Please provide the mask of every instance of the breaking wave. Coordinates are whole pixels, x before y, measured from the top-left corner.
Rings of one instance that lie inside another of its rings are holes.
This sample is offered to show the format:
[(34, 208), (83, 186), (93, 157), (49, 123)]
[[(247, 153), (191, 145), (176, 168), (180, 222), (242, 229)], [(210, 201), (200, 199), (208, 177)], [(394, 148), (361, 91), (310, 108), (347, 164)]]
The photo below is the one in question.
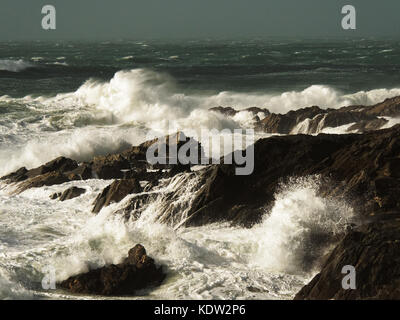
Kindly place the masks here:
[(10, 60), (6, 59), (4, 60), (0, 60), (0, 71), (20, 72), (24, 70), (29, 68), (34, 67), (34, 65), (21, 59), (19, 60)]
[[(178, 227), (185, 218), (185, 214), (178, 214), (173, 222), (170, 218), (171, 210), (189, 207), (195, 192), (188, 184), (195, 186), (198, 181), (194, 174), (183, 174), (163, 182), (155, 192), (138, 220), (125, 221), (123, 216), (113, 213), (125, 206), (134, 195), (125, 198), (122, 202), (105, 208), (96, 216), (91, 215), (87, 206), (109, 182), (98, 180), (81, 181), (26, 191), (22, 194), (13, 196), (0, 205), (0, 210), (4, 210), (3, 224), (18, 241), (10, 242), (7, 257), (0, 256), (0, 272), (8, 264), (20, 266), (9, 269), (9, 278), (12, 282), (13, 292), (0, 291), (3, 298), (33, 294), (39, 298), (49, 294), (55, 299), (62, 293), (58, 291), (52, 293), (42, 292), (39, 285), (43, 269), (50, 267), (55, 268), (57, 279), (62, 280), (71, 275), (110, 263), (119, 263), (134, 244), (142, 243), (157, 262), (167, 265), (168, 277), (163, 285), (150, 293), (144, 293), (148, 299), (290, 299), (315, 273), (312, 267), (325, 252), (336, 236), (342, 232), (352, 217), (352, 210), (345, 203), (322, 198), (318, 195), (319, 177), (295, 179), (280, 188), (275, 195), (276, 200), (271, 210), (265, 213), (264, 221), (250, 229), (233, 227), (226, 223), (219, 223), (197, 227)], [(72, 184), (83, 187), (88, 191), (83, 196), (64, 202), (52, 202), (48, 195), (66, 188)], [(169, 195), (175, 191), (179, 193), (168, 202)], [(23, 229), (29, 230), (29, 238), (19, 231)], [(23, 210), (27, 205), (30, 209), (29, 213)], [(165, 223), (166, 219), (174, 223)]]

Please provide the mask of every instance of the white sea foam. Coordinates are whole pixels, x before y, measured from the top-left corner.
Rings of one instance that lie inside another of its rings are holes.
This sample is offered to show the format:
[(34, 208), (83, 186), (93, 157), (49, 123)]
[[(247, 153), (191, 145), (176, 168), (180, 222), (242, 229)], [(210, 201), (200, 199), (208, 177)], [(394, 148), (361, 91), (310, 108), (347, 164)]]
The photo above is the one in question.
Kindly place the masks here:
[[(165, 265), (168, 276), (164, 284), (145, 296), (150, 299), (260, 299), (291, 298), (315, 273), (303, 262), (318, 259), (326, 247), (319, 245), (320, 240), (341, 232), (353, 214), (346, 204), (320, 198), (317, 194), (318, 177), (295, 180), (277, 192), (275, 204), (262, 223), (250, 229), (231, 227), (227, 224), (216, 224), (200, 227), (176, 228), (184, 215), (179, 216), (171, 226), (162, 223), (167, 201), (165, 195), (173, 191), (179, 191), (178, 203), (172, 202), (178, 207), (186, 208), (193, 199), (193, 190), (186, 188), (191, 179), (187, 173), (161, 184), (158, 194), (142, 213), (140, 221), (126, 220), (112, 212), (125, 206), (129, 198), (105, 208), (96, 216), (90, 215), (88, 205), (108, 182), (99, 180), (79, 181), (62, 185), (28, 190), (22, 194), (10, 197), (1, 194), (0, 215), (2, 227), (7, 229), (12, 242), (2, 241), (6, 245), (7, 256), (0, 256), (0, 272), (4, 271), (7, 264), (13, 266), (7, 277), (14, 292), (2, 292), (3, 298), (18, 295), (34, 294), (38, 297), (60, 297), (61, 292), (43, 293), (38, 284), (43, 276), (42, 270), (47, 266), (55, 267), (57, 280), (109, 263), (119, 263), (133, 245), (141, 242), (157, 262)], [(50, 193), (63, 190), (72, 185), (83, 187), (88, 191), (81, 197), (63, 202), (49, 200)], [(17, 281), (20, 275), (25, 275), (22, 282)], [(193, 185), (197, 183), (194, 176)]]
[(35, 66), (34, 65), (21, 59), (17, 60), (10, 60), (6, 59), (4, 60), (0, 60), (0, 70), (14, 72), (19, 72), (31, 67)]
[[(231, 106), (241, 110), (253, 106), (265, 107), (274, 112), (285, 112), (289, 110), (315, 105), (337, 108), (345, 105), (356, 104), (370, 105), (400, 94), (400, 89), (379, 89), (347, 95), (343, 95), (332, 88), (320, 85), (311, 86), (302, 91), (285, 92), (281, 94), (221, 92), (209, 95), (184, 93), (171, 77), (165, 74), (143, 69), (117, 72), (111, 80), (107, 82), (88, 80), (75, 92), (59, 94), (53, 97), (39, 97), (27, 96), (23, 98), (14, 98), (7, 96), (0, 97), (0, 102), (6, 106), (13, 105), (13, 110), (23, 110), (20, 115), (5, 114), (0, 121), (0, 175), (7, 173), (21, 166), (33, 167), (50, 160), (54, 157), (62, 155), (88, 161), (93, 155), (116, 151), (130, 143), (138, 144), (145, 140), (149, 131), (157, 132), (161, 135), (169, 134), (178, 130), (187, 131), (203, 129), (222, 129), (252, 128), (255, 122), (253, 113), (245, 111), (238, 112), (233, 118), (214, 112), (209, 112), (208, 108), (220, 105)], [(347, 127), (321, 129), (317, 132), (343, 133)], [(295, 132), (305, 132), (308, 126), (305, 121), (296, 128)], [(260, 114), (261, 119), (266, 115)]]

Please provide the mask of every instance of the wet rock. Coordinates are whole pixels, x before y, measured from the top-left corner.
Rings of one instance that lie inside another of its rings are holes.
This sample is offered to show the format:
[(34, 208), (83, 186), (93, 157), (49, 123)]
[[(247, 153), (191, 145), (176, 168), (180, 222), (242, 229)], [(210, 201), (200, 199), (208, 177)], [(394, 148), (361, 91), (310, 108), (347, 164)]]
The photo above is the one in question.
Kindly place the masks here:
[(123, 180), (117, 180), (103, 190), (94, 201), (94, 207), (92, 211), (97, 214), (102, 208), (107, 206), (112, 203), (119, 202), (128, 195), (134, 193), (140, 193), (142, 190), (139, 183), (136, 179), (127, 179)]
[(0, 179), (5, 180), (11, 183), (14, 182), (19, 182), (34, 178), (38, 176), (46, 174), (52, 172), (59, 172), (63, 173), (67, 171), (72, 170), (78, 167), (77, 162), (68, 158), (63, 157), (59, 157), (39, 167), (29, 170), (24, 167), (17, 170), (17, 171), (5, 176)]
[(222, 114), (223, 115), (232, 117), (236, 115), (238, 112), (243, 111), (247, 111), (253, 113), (255, 116), (260, 113), (264, 114), (265, 116), (269, 114), (270, 114), (269, 110), (264, 108), (252, 107), (238, 111), (231, 107), (224, 107), (220, 106), (218, 107), (214, 107), (209, 109), (209, 111), (210, 111)]
[(366, 217), (373, 213), (377, 214), (400, 209), (400, 178), (399, 160), (400, 156), (400, 124), (390, 129), (375, 131), (363, 134), (331, 135), (321, 134), (317, 136), (301, 135), (277, 136), (257, 141), (254, 147), (254, 172), (248, 176), (235, 176), (234, 165), (221, 165), (211, 166), (199, 173), (202, 180), (200, 189), (196, 193), (195, 198), (188, 213), (187, 226), (194, 226), (221, 221), (226, 221), (248, 227), (260, 221), (268, 208), (274, 204), (274, 195), (280, 183), (284, 182), (291, 177), (299, 177), (318, 175), (322, 180), (327, 178), (326, 183), (321, 183), (319, 192), (322, 196), (343, 199), (355, 208), (360, 216)]
[(14, 183), (23, 181), (27, 179), (28, 177), (27, 172), (28, 174), (28, 170), (24, 167), (21, 168), (14, 172), (2, 177), (0, 180), (3, 180), (9, 183)]
[(365, 132), (370, 131), (377, 130), (381, 128), (386, 124), (388, 123), (388, 120), (387, 120), (380, 118), (376, 118), (378, 119), (368, 120), (363, 120), (358, 122), (351, 126), (346, 130), (349, 132), (354, 131), (362, 133)]
[[(361, 226), (347, 234), (331, 253), (323, 265), (321, 271), (304, 287), (297, 294), (294, 299), (337, 299), (341, 300), (368, 299), (400, 299), (400, 218), (376, 222)], [(356, 289), (343, 290), (342, 286), (342, 279), (346, 276), (342, 272), (342, 268), (347, 265), (355, 266), (356, 276)]]
[(50, 196), (50, 197), (52, 200), (59, 199), (60, 201), (64, 201), (72, 199), (78, 197), (86, 192), (86, 189), (76, 187), (72, 187), (68, 189), (61, 193), (55, 193)]
[(66, 280), (61, 282), (58, 286), (62, 288), (78, 294), (90, 294), (110, 296), (123, 295), (133, 295), (139, 290), (160, 285), (166, 276), (161, 267), (157, 267), (153, 259), (147, 255), (144, 247), (138, 244), (128, 252), (128, 257), (122, 263), (115, 265), (109, 265), (102, 268), (96, 269), (80, 275), (73, 276)]
[(17, 193), (20, 193), (28, 189), (32, 188), (36, 188), (45, 186), (49, 186), (62, 184), (69, 181), (69, 180), (66, 175), (58, 171), (53, 171), (55, 172), (51, 172), (35, 176), (35, 177), (28, 179), (22, 182), (18, 186), (16, 190)]

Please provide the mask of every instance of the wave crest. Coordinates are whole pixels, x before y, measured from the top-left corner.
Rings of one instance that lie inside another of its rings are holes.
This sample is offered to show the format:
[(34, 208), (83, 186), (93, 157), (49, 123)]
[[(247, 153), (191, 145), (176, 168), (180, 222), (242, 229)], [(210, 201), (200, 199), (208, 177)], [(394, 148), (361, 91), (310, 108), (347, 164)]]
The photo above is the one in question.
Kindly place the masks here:
[(17, 60), (10, 60), (6, 59), (4, 60), (0, 60), (0, 71), (19, 72), (20, 72), (29, 68), (33, 67), (33, 64), (32, 64), (21, 59)]

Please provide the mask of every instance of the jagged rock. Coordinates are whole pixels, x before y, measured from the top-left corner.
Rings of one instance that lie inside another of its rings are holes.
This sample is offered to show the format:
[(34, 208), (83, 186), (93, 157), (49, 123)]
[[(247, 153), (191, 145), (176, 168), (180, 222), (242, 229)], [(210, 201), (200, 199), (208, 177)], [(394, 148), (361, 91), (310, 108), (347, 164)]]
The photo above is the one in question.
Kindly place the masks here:
[(52, 172), (59, 172), (63, 173), (74, 169), (78, 167), (78, 165), (76, 161), (63, 157), (59, 157), (39, 167), (29, 170), (24, 167), (17, 170), (17, 171), (5, 176), (0, 179), (5, 180), (9, 182), (9, 183), (25, 181), (25, 180), (34, 178), (38, 176), (46, 174)]
[(323, 110), (316, 106), (312, 106), (314, 107), (305, 108), (297, 110), (293, 110), (285, 114), (276, 114), (272, 113), (266, 116), (266, 117), (256, 124), (255, 129), (270, 133), (274, 133), (289, 134), (293, 130), (296, 125), (300, 123), (306, 119), (311, 119), (320, 114), (323, 114), (327, 112), (327, 110)]
[(368, 114), (376, 116), (400, 117), (400, 96), (397, 96), (397, 97), (385, 99), (384, 101), (375, 105), (367, 107), (364, 107), (364, 108)]
[(24, 181), (19, 184), (16, 190), (17, 193), (20, 193), (28, 189), (32, 188), (36, 188), (44, 186), (49, 186), (62, 184), (69, 181), (69, 180), (66, 176), (66, 175), (58, 171), (53, 171), (55, 172), (51, 172), (35, 176), (35, 177), (28, 179)]
[(161, 284), (166, 276), (163, 272), (162, 267), (157, 267), (153, 259), (148, 256), (144, 247), (138, 244), (128, 252), (128, 257), (122, 263), (115, 265), (111, 265), (90, 271), (84, 274), (73, 276), (59, 283), (59, 287), (70, 291), (74, 293), (83, 294), (90, 294), (110, 296), (121, 295), (134, 295), (136, 291)]
[[(253, 108), (245, 109), (255, 114), (262, 112), (267, 116), (262, 119), (255, 117), (256, 122), (255, 127), (256, 130), (270, 133), (289, 134), (298, 133), (313, 134), (318, 133), (325, 128), (334, 128), (349, 124), (354, 123), (347, 131), (353, 131), (362, 132), (381, 129), (388, 121), (380, 117), (400, 117), (400, 96), (395, 98), (387, 99), (383, 102), (372, 106), (348, 106), (337, 109), (322, 109), (318, 106), (314, 106), (290, 111), (285, 114), (280, 114), (270, 113), (267, 109)], [(240, 111), (231, 108), (219, 106), (208, 110), (229, 116), (233, 116)]]
[(377, 214), (400, 209), (400, 199), (398, 195), (400, 191), (400, 169), (399, 165), (400, 151), (400, 124), (390, 129), (375, 131), (363, 134), (330, 135), (322, 134), (315, 136), (302, 135), (288, 136), (277, 136), (257, 141), (254, 147), (254, 157), (255, 168), (253, 174), (246, 176), (235, 176), (233, 165), (220, 165), (212, 166), (201, 172), (202, 186), (197, 193), (189, 211), (186, 225), (193, 226), (220, 221), (227, 221), (249, 227), (260, 221), (267, 208), (273, 204), (275, 191), (280, 183), (291, 177), (315, 175), (319, 175), (322, 179), (329, 179), (329, 183), (321, 184), (320, 194), (324, 196), (347, 199), (361, 216), (368, 216), (373, 212)]
[(388, 120), (387, 120), (380, 118), (376, 118), (378, 119), (368, 120), (363, 120), (358, 122), (351, 126), (347, 129), (348, 132), (355, 131), (361, 133), (363, 133), (369, 131), (377, 130), (381, 128), (386, 124), (388, 123)]
[(93, 212), (98, 213), (102, 208), (107, 206), (112, 203), (119, 202), (128, 195), (134, 193), (141, 193), (141, 188), (139, 182), (135, 179), (126, 179), (124, 180), (117, 180), (103, 190), (101, 194), (100, 193), (93, 203), (94, 205)]
[(82, 164), (78, 167), (73, 170), (66, 172), (66, 174), (71, 181), (76, 180), (85, 180), (93, 178), (92, 169), (92, 168), (90, 164), (83, 163), (85, 164)]
[(215, 107), (208, 109), (211, 111), (216, 112), (222, 114), (226, 116), (232, 116), (236, 115), (237, 111), (231, 107), (226, 107), (218, 106), (220, 107)]
[(220, 106), (218, 107), (214, 107), (209, 109), (209, 111), (217, 112), (218, 113), (223, 114), (223, 115), (232, 117), (236, 115), (238, 112), (243, 111), (247, 111), (252, 113), (255, 115), (262, 113), (266, 115), (270, 114), (269, 110), (264, 108), (252, 107), (242, 110), (238, 111), (231, 107), (224, 107)]
[(9, 183), (14, 183), (23, 181), (27, 179), (29, 177), (27, 176), (28, 170), (24, 167), (21, 168), (14, 172), (2, 177), (0, 180), (3, 180), (8, 182)]
[(130, 170), (131, 166), (130, 162), (124, 156), (120, 154), (116, 154), (114, 155), (109, 155), (105, 156), (95, 157), (92, 164), (92, 168), (94, 172), (95, 177), (101, 179), (121, 179), (124, 175), (123, 170)]
[(78, 197), (86, 192), (86, 189), (76, 187), (72, 187), (62, 192), (64, 193), (55, 193), (50, 196), (50, 197), (52, 200), (59, 199), (60, 201), (64, 201), (72, 199)]
[[(348, 300), (359, 299), (400, 299), (400, 213), (397, 213), (394, 218), (364, 225), (348, 233), (344, 238), (331, 253), (323, 265), (321, 271), (304, 287), (300, 291), (295, 297), (295, 299), (344, 299)], [(343, 267), (347, 265), (355, 266), (356, 276), (356, 289), (343, 290), (342, 286), (342, 280), (345, 275), (341, 272)]]

